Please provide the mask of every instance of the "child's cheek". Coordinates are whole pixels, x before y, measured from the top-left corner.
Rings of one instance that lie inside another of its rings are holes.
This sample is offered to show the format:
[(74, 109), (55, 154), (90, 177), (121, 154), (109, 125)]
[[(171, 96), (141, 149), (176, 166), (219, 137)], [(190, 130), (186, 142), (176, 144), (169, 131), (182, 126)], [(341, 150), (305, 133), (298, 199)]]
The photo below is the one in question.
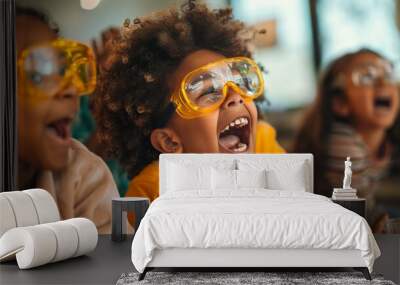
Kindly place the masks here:
[(248, 103), (245, 104), (246, 107), (251, 117), (251, 126), (252, 138), (250, 142), (250, 150), (251, 152), (255, 152), (256, 134), (257, 127), (258, 115), (257, 109), (255, 104), (253, 100), (252, 102)]
[(256, 106), (254, 102), (252, 101), (250, 102), (245, 104), (248, 111), (251, 117), (251, 121), (253, 122), (253, 128), (255, 123), (256, 125), (258, 115)]
[(363, 90), (351, 88), (347, 92), (347, 101), (349, 105), (350, 112), (350, 116), (358, 120), (362, 120), (371, 115), (373, 111), (373, 95), (371, 91), (367, 89)]
[(398, 115), (400, 104), (399, 105), (400, 101), (400, 85), (399, 85), (395, 87), (394, 88), (394, 98), (393, 100), (394, 106), (397, 111), (396, 111)]

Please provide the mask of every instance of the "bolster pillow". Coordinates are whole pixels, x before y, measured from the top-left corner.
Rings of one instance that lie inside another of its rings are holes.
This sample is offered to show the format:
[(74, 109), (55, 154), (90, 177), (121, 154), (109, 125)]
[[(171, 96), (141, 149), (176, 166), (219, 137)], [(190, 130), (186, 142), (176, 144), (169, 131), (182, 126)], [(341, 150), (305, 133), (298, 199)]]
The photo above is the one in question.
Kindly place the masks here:
[(52, 222), (59, 221), (60, 217), (56, 203), (50, 193), (42, 189), (29, 189), (31, 190), (20, 191), (4, 192), (0, 193), (0, 237), (9, 230), (16, 227), (23, 227)]
[(82, 255), (91, 251), (96, 247), (98, 239), (98, 235), (96, 227), (93, 222), (85, 218), (75, 218), (67, 220), (31, 226), (14, 228), (7, 231), (0, 239), (0, 261), (10, 260), (16, 257), (18, 265), (20, 269), (26, 269), (61, 260)]

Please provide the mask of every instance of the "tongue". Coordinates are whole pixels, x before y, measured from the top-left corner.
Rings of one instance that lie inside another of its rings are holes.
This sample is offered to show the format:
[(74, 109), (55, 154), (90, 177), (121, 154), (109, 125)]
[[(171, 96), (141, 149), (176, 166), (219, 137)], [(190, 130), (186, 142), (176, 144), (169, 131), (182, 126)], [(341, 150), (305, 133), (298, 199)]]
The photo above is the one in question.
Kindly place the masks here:
[(234, 135), (227, 135), (219, 138), (219, 141), (222, 146), (228, 149), (230, 149), (234, 147), (240, 142), (240, 138), (238, 136)]
[(64, 120), (60, 120), (53, 124), (54, 127), (58, 135), (63, 138), (66, 138), (68, 134), (67, 135), (67, 131), (68, 123)]

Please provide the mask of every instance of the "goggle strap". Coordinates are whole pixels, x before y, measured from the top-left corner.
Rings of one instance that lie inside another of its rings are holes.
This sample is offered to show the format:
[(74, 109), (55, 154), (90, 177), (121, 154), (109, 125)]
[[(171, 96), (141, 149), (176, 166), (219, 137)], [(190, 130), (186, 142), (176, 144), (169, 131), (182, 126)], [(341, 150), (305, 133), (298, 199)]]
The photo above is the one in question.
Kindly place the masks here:
[(175, 107), (173, 103), (171, 102), (169, 102), (165, 109), (160, 115), (155, 117), (153, 123), (153, 128), (161, 128), (165, 127), (165, 126), (175, 111)]

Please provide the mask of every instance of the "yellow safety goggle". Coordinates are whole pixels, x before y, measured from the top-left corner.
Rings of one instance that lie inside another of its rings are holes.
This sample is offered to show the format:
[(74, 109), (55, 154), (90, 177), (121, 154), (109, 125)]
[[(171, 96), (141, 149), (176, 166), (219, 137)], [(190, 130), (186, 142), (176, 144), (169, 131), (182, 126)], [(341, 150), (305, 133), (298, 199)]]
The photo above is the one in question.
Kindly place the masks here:
[(243, 57), (235, 57), (220, 60), (206, 65), (192, 71), (185, 76), (181, 82), (180, 89), (171, 96), (171, 100), (176, 108), (176, 112), (183, 118), (190, 119), (203, 116), (218, 109), (225, 100), (228, 95), (229, 88), (240, 95), (245, 102), (250, 102), (263, 94), (264, 88), (264, 80), (260, 69), (256, 63), (249, 58)]
[(87, 95), (94, 91), (96, 84), (96, 65), (95, 56), (91, 48), (81, 43), (75, 41), (63, 39), (58, 39), (51, 42), (34, 46), (23, 51), (18, 60), (19, 84), (29, 95), (33, 95), (40, 98), (52, 97), (62, 90), (72, 85), (76, 90), (78, 95)]

